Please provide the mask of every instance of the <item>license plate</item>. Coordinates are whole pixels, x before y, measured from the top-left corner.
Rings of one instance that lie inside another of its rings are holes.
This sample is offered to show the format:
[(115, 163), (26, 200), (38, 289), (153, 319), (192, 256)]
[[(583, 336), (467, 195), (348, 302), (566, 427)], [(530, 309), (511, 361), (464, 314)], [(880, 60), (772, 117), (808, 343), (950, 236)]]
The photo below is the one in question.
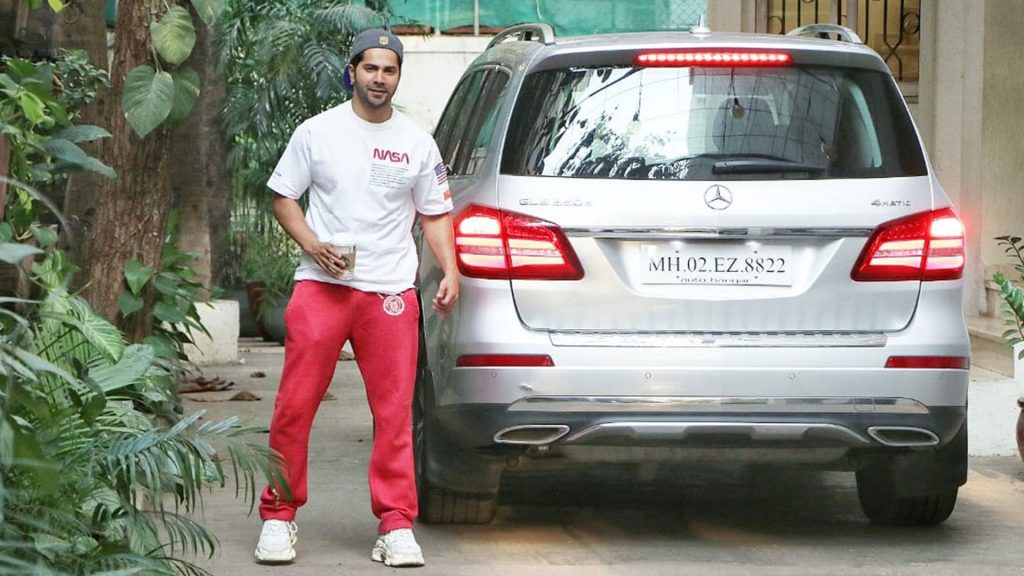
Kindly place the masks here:
[(792, 285), (792, 272), (794, 268), (791, 246), (767, 245), (751, 242), (667, 242), (654, 244), (641, 244), (639, 275), (641, 284), (761, 285), (786, 286)]

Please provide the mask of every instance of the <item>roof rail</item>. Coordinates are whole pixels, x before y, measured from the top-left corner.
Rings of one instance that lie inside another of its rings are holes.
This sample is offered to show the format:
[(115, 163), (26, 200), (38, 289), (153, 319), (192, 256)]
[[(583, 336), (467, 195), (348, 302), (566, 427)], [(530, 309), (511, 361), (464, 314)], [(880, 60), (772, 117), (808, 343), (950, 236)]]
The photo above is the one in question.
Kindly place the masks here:
[(838, 36), (840, 40), (852, 43), (863, 44), (861, 38), (857, 35), (855, 31), (847, 27), (835, 24), (823, 24), (812, 24), (800, 27), (793, 30), (786, 34), (788, 36), (814, 36), (825, 39), (829, 39), (829, 34), (834, 34)]
[(555, 36), (553, 28), (549, 25), (544, 23), (530, 23), (512, 26), (501, 31), (491, 40), (486, 49), (488, 49), (513, 37), (519, 41), (538, 41), (544, 44), (553, 44)]

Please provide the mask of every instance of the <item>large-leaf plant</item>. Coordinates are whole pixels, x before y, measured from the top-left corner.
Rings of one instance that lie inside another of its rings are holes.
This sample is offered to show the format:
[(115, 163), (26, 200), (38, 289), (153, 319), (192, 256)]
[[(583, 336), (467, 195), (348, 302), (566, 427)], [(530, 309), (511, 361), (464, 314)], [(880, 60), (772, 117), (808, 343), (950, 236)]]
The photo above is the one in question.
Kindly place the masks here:
[[(106, 84), (106, 74), (82, 63), (83, 55), (69, 50), (55, 63), (29, 61), (17, 58), (4, 58), (0, 63), (0, 132), (10, 148), (8, 175), (18, 181), (38, 186), (50, 186), (68, 173), (79, 170), (91, 170), (112, 178), (117, 177), (111, 168), (85, 152), (79, 145), (110, 136), (107, 131), (97, 126), (73, 124), (74, 117), (87, 96), (94, 97), (96, 91)], [(35, 222), (39, 199), (27, 194), (23, 188), (13, 187), (6, 204), (6, 216), (21, 239), (27, 238), (30, 227)], [(67, 79), (67, 85), (57, 91), (54, 79)]]
[(255, 500), (258, 476), (265, 476), (273, 459), (266, 448), (243, 441), (247, 431), (234, 418), (215, 423), (202, 421), (202, 411), (176, 421), (155, 416), (174, 402), (168, 384), (175, 369), (146, 344), (127, 344), (121, 331), (93, 312), (85, 301), (67, 291), (67, 257), (51, 245), (27, 246), (15, 238), (10, 224), (0, 224), (0, 260), (12, 264), (30, 253), (47, 255), (33, 269), (42, 297), (35, 299), (0, 297), (0, 573), (11, 575), (86, 574), (199, 574), (204, 572), (181, 556), (214, 552), (216, 537), (191, 516), (201, 505), (204, 488), (234, 479), (251, 505)]
[[(993, 274), (993, 279), (1000, 288), (1000, 296), (1003, 301), (1003, 315), (1008, 329), (1003, 332), (1003, 337), (1011, 347), (1024, 341), (1024, 291), (1020, 286), (1024, 278), (1024, 240), (1019, 236), (1004, 235), (995, 238), (999, 246), (1004, 249), (1004, 253), (1014, 261), (1014, 269), (1018, 275), (1016, 282), (1006, 277), (1003, 272), (998, 271)], [(1024, 358), (1024, 347), (1018, 354), (1018, 358)]]
[[(173, 124), (185, 120), (198, 100), (200, 92), (200, 75), (186, 63), (198, 39), (191, 12), (183, 6), (171, 4), (161, 16), (150, 23), (149, 31), (153, 52), (151, 62), (137, 66), (126, 75), (122, 95), (122, 106), (128, 122), (139, 136), (144, 136), (165, 122)], [(225, 0), (190, 0), (192, 7), (206, 25), (213, 25), (223, 10)]]

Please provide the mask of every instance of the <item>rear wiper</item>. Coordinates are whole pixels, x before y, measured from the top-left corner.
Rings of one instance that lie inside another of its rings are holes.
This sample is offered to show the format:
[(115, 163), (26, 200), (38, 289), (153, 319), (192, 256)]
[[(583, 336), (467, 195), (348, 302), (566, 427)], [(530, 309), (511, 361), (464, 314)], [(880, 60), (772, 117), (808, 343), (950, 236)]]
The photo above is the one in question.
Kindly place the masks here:
[(713, 164), (712, 172), (716, 174), (741, 174), (795, 172), (819, 172), (827, 170), (827, 166), (783, 160), (767, 159), (751, 159), (749, 160), (732, 160), (720, 161)]

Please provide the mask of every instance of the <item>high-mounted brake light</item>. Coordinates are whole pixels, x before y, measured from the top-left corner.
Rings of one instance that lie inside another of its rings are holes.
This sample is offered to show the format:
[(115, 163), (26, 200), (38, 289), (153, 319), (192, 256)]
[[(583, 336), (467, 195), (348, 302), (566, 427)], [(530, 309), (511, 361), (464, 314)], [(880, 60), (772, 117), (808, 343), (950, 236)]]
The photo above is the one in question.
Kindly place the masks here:
[(926, 281), (959, 279), (962, 275), (965, 262), (965, 240), (963, 225), (950, 208), (919, 213), (885, 223), (878, 227), (867, 243), (851, 273), (852, 279), (856, 281), (892, 281), (913, 280)]
[(677, 67), (700, 66), (723, 67), (744, 67), (787, 66), (792, 64), (792, 56), (788, 52), (769, 50), (708, 49), (687, 49), (683, 50), (663, 50), (642, 52), (634, 58), (634, 65), (640, 67)]
[(462, 274), (469, 277), (500, 279), (577, 280), (583, 278), (583, 268), (563, 231), (555, 224), (530, 216), (486, 206), (471, 204), (459, 215), (454, 222), (457, 261)]

